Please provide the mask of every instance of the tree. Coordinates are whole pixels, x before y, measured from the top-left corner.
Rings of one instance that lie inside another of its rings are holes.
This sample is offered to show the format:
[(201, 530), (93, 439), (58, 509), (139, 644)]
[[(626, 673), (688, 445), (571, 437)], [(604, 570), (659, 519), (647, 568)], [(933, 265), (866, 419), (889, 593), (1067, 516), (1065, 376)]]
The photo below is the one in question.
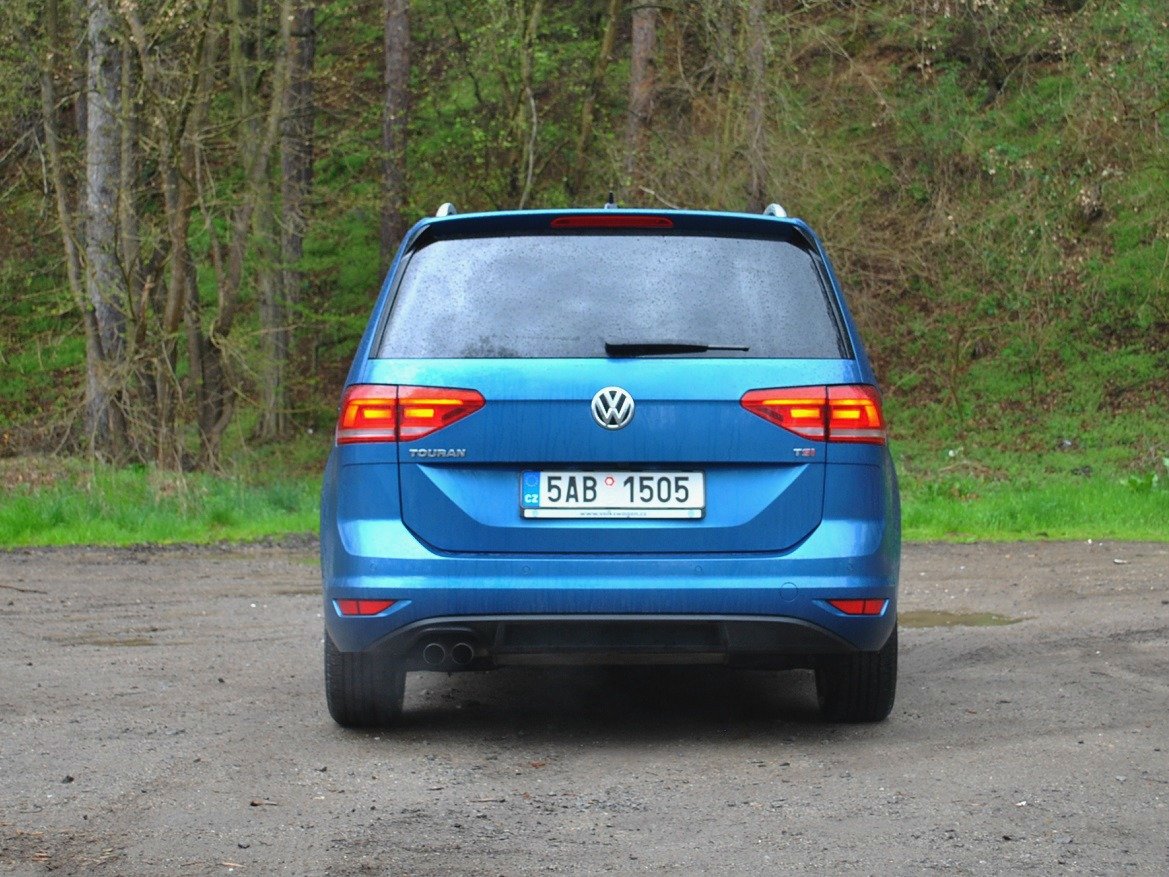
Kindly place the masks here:
[(621, 0), (609, 0), (604, 25), (596, 59), (581, 107), (579, 132), (576, 141), (575, 160), (567, 186), (569, 196), (578, 196), (583, 185), (590, 149), (592, 143), (595, 108), (613, 52), (616, 39), (618, 13)]
[(764, 0), (748, 0), (747, 11), (747, 38), (749, 42), (747, 53), (747, 62), (749, 86), (748, 109), (748, 135), (747, 152), (749, 175), (747, 198), (747, 210), (760, 213), (767, 203), (767, 177), (764, 148), (764, 132), (766, 103), (765, 82), (765, 68), (766, 36), (764, 14)]
[(382, 267), (387, 267), (399, 242), (409, 226), (404, 209), (407, 199), (406, 150), (409, 104), (410, 42), (409, 0), (385, 0), (384, 51), (384, 74), (385, 96), (383, 110), (382, 141), (384, 160), (380, 246)]
[(282, 41), (288, 64), (288, 85), (284, 95), (280, 143), (281, 174), (280, 271), (269, 296), (261, 302), (261, 331), (265, 365), (261, 378), (261, 419), (258, 433), (267, 439), (287, 435), (291, 425), (287, 377), (293, 337), (293, 314), (303, 295), (304, 279), (300, 267), (307, 224), (307, 202), (312, 184), (314, 105), (312, 75), (315, 57), (315, 9), (311, 0), (291, 0), (291, 14), (282, 20)]
[(629, 99), (626, 133), (626, 174), (628, 181), (628, 194), (633, 195), (639, 190), (642, 180), (642, 161), (649, 124), (652, 116), (655, 85), (655, 69), (656, 35), (658, 11), (656, 6), (641, 3), (633, 8)]
[[(58, 0), (47, 0), (45, 15), (45, 44), (42, 49), (42, 64), (40, 72), (41, 120), (45, 141), (48, 169), (65, 258), (66, 278), (74, 305), (81, 315), (86, 344), (86, 409), (88, 422), (91, 408), (90, 397), (98, 388), (97, 374), (101, 365), (99, 332), (95, 313), (88, 301), (79, 242), (78, 225), (74, 220), (74, 197), (66, 177), (65, 161), (60, 144), (60, 130), (57, 93), (54, 77), (54, 62), (63, 40)], [(87, 435), (96, 434), (96, 423), (101, 419), (96, 415), (97, 404), (95, 399), (93, 427), (87, 422)]]
[(122, 60), (109, 0), (88, 0), (86, 45), (88, 50), (85, 214), (85, 287), (96, 333), (87, 364), (86, 397), (86, 431), (93, 451), (104, 458), (121, 459), (125, 453), (125, 418), (121, 407), (122, 384), (125, 380), (125, 308), (129, 296), (118, 253), (118, 213), (121, 173), (120, 87), (122, 80)]
[[(249, 56), (259, 53), (246, 45), (253, 36), (241, 30), (234, 35), (229, 70), (235, 82), (236, 99), (222, 112), (226, 118), (212, 119), (213, 99), (221, 90), (224, 2), (208, 0), (187, 20), (158, 15), (149, 31), (136, 0), (122, 0), (121, 8), (127, 22), (150, 104), (144, 140), (152, 145), (153, 182), (160, 190), (165, 223), (154, 235), (163, 239), (167, 253), (165, 277), (143, 301), (143, 318), (149, 325), (138, 367), (150, 391), (151, 417), (142, 419), (141, 429), (153, 428), (154, 457), (162, 466), (182, 466), (186, 453), (179, 431), (180, 416), (192, 417), (200, 441), (196, 460), (202, 466), (215, 466), (224, 432), (233, 418), (237, 389), (227, 343), (241, 308), (245, 258), (251, 242), (254, 218), (272, 192), (267, 180), (278, 132), (288, 66), (283, 52), (278, 53), (265, 90)], [(211, 144), (226, 150), (218, 132), (234, 132), (243, 178), (233, 190), (218, 182), (206, 152)], [(207, 308), (200, 292), (200, 262), (192, 251), (192, 221), (196, 208), (202, 215), (215, 282), (214, 308)], [(283, 0), (278, 14), (287, 19), (292, 0)], [(185, 364), (180, 342), (185, 340)]]

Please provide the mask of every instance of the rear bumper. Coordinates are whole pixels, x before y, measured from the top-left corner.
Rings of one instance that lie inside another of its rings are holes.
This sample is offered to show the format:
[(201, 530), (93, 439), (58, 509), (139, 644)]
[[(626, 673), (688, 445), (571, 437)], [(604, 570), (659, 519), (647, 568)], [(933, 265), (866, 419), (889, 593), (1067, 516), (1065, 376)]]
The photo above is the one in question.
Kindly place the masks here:
[(761, 669), (812, 668), (825, 658), (855, 651), (855, 647), (829, 631), (801, 620), (779, 617), (733, 616), (713, 617), (642, 615), (581, 616), (573, 615), (522, 615), (477, 617), (442, 617), (416, 622), (394, 630), (373, 645), (370, 650), (412, 670), (470, 670), (521, 665), (699, 665), (720, 664)]
[[(807, 542), (782, 556), (734, 555), (638, 556), (444, 556), (431, 553), (398, 523), (399, 538), (379, 542), (379, 557), (350, 554), (338, 538), (322, 538), (325, 622), (332, 639), (343, 652), (388, 647), (404, 632), (439, 622), (472, 627), (478, 642), (495, 639), (497, 631), (483, 626), (504, 619), (507, 637), (524, 618), (542, 625), (545, 619), (616, 620), (644, 623), (669, 619), (715, 625), (723, 661), (744, 659), (748, 652), (787, 656), (880, 649), (895, 624), (899, 550), (896, 533), (868, 542), (869, 553), (840, 557), (841, 536), (826, 521)], [(828, 604), (827, 600), (853, 597), (888, 599), (886, 611), (877, 617), (846, 616)], [(395, 600), (394, 606), (374, 617), (342, 617), (334, 601), (346, 598)], [(769, 631), (762, 647), (738, 648), (736, 642), (756, 641), (747, 624), (757, 622)], [(863, 542), (853, 521), (848, 545), (856, 550)], [(557, 651), (555, 641), (545, 643), (547, 654)], [(574, 652), (585, 663), (584, 650)]]

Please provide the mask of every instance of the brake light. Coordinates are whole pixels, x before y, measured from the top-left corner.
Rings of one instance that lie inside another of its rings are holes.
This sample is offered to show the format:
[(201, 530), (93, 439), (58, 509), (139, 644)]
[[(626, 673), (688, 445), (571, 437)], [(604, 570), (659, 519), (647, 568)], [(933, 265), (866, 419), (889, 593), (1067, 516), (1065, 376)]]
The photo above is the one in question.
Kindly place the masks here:
[(826, 601), (832, 606), (847, 615), (862, 616), (878, 616), (882, 614), (887, 606), (888, 600), (884, 599), (836, 599)]
[(346, 599), (337, 599), (335, 603), (340, 614), (344, 616), (371, 616), (379, 614), (393, 605), (396, 601), (390, 600)]
[(336, 444), (380, 442), (413, 441), (437, 431), (479, 410), (485, 403), (483, 396), (475, 390), (387, 385), (355, 385), (347, 388), (343, 397), (336, 432)]
[(885, 444), (886, 432), (879, 395), (875, 387), (864, 385), (840, 385), (752, 390), (744, 394), (740, 402), (746, 410), (798, 435), (811, 440), (836, 442)]
[(551, 227), (556, 229), (571, 228), (647, 228), (666, 229), (675, 227), (673, 222), (669, 217), (659, 216), (608, 214), (588, 215), (574, 215), (558, 217), (551, 221)]

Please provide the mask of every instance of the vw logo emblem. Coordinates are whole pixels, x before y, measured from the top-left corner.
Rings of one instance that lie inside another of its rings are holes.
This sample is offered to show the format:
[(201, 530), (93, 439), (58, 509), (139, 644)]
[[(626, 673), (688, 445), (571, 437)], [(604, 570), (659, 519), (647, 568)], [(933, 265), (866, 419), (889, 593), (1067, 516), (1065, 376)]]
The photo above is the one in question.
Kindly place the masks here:
[(635, 404), (631, 395), (623, 389), (618, 387), (607, 387), (600, 390), (594, 395), (591, 405), (593, 417), (597, 424), (606, 429), (615, 430), (623, 428), (633, 419)]

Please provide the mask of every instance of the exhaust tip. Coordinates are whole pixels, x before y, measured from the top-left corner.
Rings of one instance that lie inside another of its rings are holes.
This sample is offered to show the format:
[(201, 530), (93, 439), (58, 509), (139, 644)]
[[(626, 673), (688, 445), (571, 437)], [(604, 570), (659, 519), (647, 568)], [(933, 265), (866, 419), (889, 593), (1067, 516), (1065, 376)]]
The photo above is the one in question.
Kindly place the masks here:
[(466, 642), (458, 642), (451, 648), (450, 655), (452, 661), (458, 665), (462, 666), (466, 666), (470, 664), (474, 658), (475, 653), (472, 645)]
[(428, 665), (435, 666), (440, 665), (446, 661), (447, 657), (447, 653), (446, 649), (441, 643), (435, 642), (431, 642), (425, 646), (422, 652), (423, 659)]

